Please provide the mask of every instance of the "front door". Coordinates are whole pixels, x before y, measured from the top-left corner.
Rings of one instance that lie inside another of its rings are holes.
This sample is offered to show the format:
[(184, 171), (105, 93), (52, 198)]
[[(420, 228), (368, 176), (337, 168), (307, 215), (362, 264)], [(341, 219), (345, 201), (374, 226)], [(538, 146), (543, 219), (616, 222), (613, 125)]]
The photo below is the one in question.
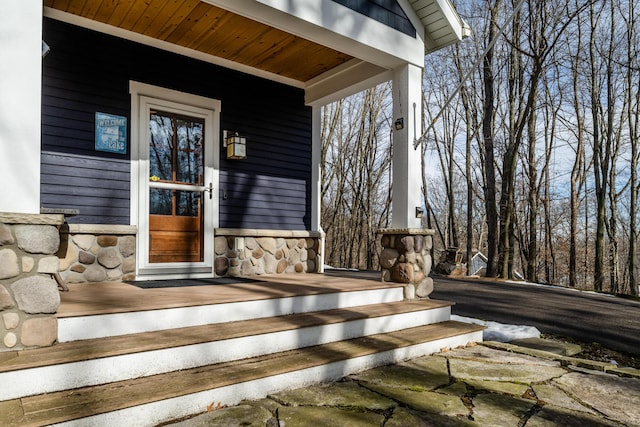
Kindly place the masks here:
[(206, 186), (204, 180), (204, 144), (205, 132), (203, 119), (181, 115), (172, 112), (151, 110), (149, 120), (149, 166), (150, 170), (149, 195), (149, 263), (186, 262), (204, 262), (203, 233), (204, 229), (203, 198), (211, 195), (211, 186)]
[(137, 274), (138, 278), (155, 277), (213, 277), (213, 233), (217, 223), (217, 192), (219, 155), (218, 136), (219, 101), (140, 84), (132, 85), (132, 89), (139, 88), (158, 97), (153, 97), (132, 92), (133, 107), (139, 113), (133, 117), (137, 131), (137, 140), (131, 143), (137, 146), (138, 162), (134, 162), (137, 166), (138, 184), (136, 193), (138, 198), (138, 251)]

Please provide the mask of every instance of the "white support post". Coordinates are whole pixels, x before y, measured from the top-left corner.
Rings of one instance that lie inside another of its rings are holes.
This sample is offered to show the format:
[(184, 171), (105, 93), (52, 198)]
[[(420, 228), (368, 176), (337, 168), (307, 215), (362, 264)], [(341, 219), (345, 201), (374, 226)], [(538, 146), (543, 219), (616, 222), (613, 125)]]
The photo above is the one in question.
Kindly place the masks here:
[(321, 154), (322, 147), (321, 122), (321, 106), (317, 105), (312, 105), (312, 165), (311, 188), (311, 230), (321, 232), (320, 242), (320, 246), (318, 254), (318, 262), (317, 271), (321, 273), (324, 272), (324, 233), (321, 226), (321, 205), (322, 201), (321, 184), (322, 175)]
[[(393, 117), (394, 121), (393, 146), (393, 160), (392, 213), (392, 228), (420, 228), (421, 220), (416, 217), (416, 208), (422, 207), (421, 184), (421, 151), (413, 148), (413, 141), (420, 136), (422, 111), (422, 68), (408, 64), (393, 70)], [(398, 129), (395, 124), (401, 120), (403, 128)]]
[(26, 1), (2, 1), (2, 14), (0, 20), (0, 179), (2, 184), (0, 192), (0, 211), (36, 214), (40, 213), (41, 100), (42, 72), (42, 18), (43, 5), (42, 0), (30, 0)]

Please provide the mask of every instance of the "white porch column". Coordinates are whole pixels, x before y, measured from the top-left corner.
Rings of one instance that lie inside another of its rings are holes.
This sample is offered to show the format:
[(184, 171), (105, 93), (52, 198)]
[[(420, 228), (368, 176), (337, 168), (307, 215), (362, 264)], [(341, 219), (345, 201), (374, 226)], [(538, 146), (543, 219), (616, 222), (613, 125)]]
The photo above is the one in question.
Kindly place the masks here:
[(398, 131), (394, 127), (393, 142), (393, 156), (392, 217), (391, 228), (420, 228), (422, 222), (416, 216), (416, 207), (422, 207), (421, 184), (421, 169), (420, 150), (414, 150), (413, 141), (420, 136), (421, 128), (422, 106), (421, 100), (422, 94), (422, 69), (416, 66), (408, 64), (393, 70), (393, 116), (394, 122), (402, 119), (404, 127)]
[(322, 202), (321, 183), (322, 176), (321, 153), (322, 148), (321, 109), (321, 105), (312, 105), (312, 165), (311, 188), (311, 231), (320, 231), (321, 235), (319, 240), (320, 246), (318, 253), (318, 262), (317, 271), (321, 273), (324, 272), (324, 251), (325, 242), (324, 233), (321, 226), (321, 206)]
[(22, 213), (40, 213), (40, 164), (41, 122), (42, 48), (42, 19), (43, 4), (42, 0), (29, 0), (25, 1), (2, 1), (2, 14), (0, 18), (0, 189), (0, 211)]

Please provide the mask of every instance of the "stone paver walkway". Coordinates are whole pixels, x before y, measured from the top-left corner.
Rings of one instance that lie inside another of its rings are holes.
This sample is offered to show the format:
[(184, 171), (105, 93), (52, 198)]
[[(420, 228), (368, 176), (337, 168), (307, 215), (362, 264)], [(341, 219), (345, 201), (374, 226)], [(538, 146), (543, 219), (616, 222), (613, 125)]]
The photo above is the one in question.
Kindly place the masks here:
[(304, 427), (313, 426), (338, 426), (345, 427), (368, 426), (400, 427), (437, 426), (581, 427), (600, 426), (640, 426), (640, 371), (628, 369), (616, 369), (609, 365), (501, 343), (485, 343), (480, 345), (447, 351), (398, 364), (374, 369), (350, 376), (338, 382), (276, 393), (263, 400), (246, 402), (237, 406), (215, 410), (173, 425), (185, 427), (208, 426)]

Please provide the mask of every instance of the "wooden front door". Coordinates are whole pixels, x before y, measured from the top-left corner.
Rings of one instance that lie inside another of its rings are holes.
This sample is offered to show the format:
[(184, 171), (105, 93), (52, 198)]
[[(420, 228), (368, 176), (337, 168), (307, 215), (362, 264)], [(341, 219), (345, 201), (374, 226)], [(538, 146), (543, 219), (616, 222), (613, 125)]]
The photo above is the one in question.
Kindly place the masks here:
[(203, 118), (192, 117), (167, 111), (150, 110), (148, 122), (149, 128), (149, 191), (148, 196), (149, 216), (148, 220), (149, 228), (149, 263), (157, 263), (204, 262), (204, 197), (210, 197), (211, 188), (204, 183), (205, 157), (205, 122)]

